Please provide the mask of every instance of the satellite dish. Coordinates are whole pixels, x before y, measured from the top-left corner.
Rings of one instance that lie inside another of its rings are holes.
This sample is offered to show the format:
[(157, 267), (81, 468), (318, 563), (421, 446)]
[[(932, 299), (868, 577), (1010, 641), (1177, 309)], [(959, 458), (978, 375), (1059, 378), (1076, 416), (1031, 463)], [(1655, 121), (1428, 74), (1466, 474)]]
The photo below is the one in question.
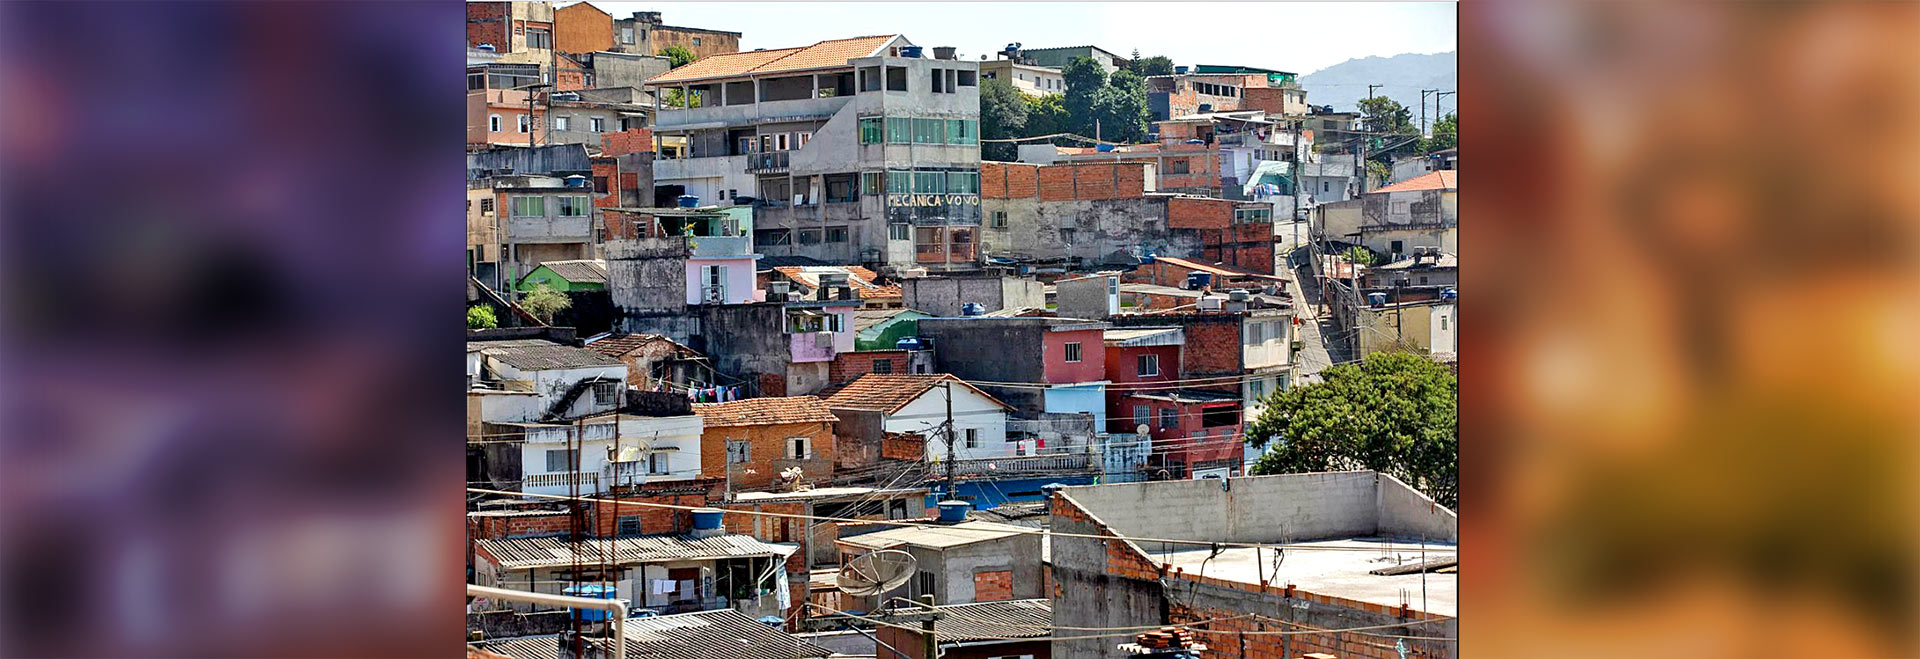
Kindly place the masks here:
[(836, 575), (836, 585), (842, 592), (856, 596), (871, 596), (887, 592), (906, 584), (914, 573), (917, 562), (911, 554), (898, 550), (878, 550), (852, 558)]
[(1151, 430), (1149, 425), (1145, 424), (1139, 424), (1136, 428), (1136, 434), (1148, 434)]

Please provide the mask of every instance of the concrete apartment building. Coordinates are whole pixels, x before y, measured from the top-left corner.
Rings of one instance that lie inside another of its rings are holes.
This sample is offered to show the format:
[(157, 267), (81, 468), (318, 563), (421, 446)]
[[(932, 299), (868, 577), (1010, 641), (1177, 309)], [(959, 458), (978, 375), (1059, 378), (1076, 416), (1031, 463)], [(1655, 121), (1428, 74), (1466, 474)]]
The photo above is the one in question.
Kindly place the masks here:
[(1086, 57), (1093, 59), (1108, 76), (1129, 64), (1129, 59), (1094, 46), (1080, 46), (1030, 49), (1020, 48), (1018, 44), (1012, 44), (1020, 59), (1029, 60), (1033, 65), (1055, 69), (1063, 69), (1073, 58)]
[(486, 269), (496, 273), (497, 281), (485, 281), (497, 290), (510, 288), (544, 262), (598, 258), (598, 238), (591, 190), (584, 177), (571, 180), (548, 176), (514, 175), (493, 177), (469, 188), (469, 200), (475, 202), (469, 216), (469, 240), (485, 240), (481, 243), (470, 243), (477, 263), (491, 263)]
[(1061, 262), (1076, 268), (1098, 264), (1131, 265), (1142, 262), (1148, 255), (1183, 257), (1223, 263), (1249, 272), (1270, 273), (1274, 270), (1273, 203), (1261, 201), (1236, 201), (1156, 192), (1155, 165), (1141, 162), (1094, 162), (1041, 165), (990, 162), (982, 164), (982, 202), (986, 220), (982, 243), (992, 256), (1022, 261)]
[(1005, 80), (1017, 90), (1032, 96), (1064, 94), (1065, 84), (1061, 69), (1023, 63), (1019, 60), (1003, 58), (979, 62), (979, 69), (981, 80), (998, 79)]
[(630, 18), (611, 20), (612, 36), (611, 47), (606, 49), (615, 52), (657, 55), (671, 46), (681, 46), (693, 53), (697, 59), (738, 52), (741, 33), (721, 30), (663, 25), (660, 12), (634, 12)]
[(526, 146), (544, 143), (547, 138), (546, 124), (547, 103), (523, 87), (538, 84), (540, 68), (533, 64), (489, 63), (467, 66), (466, 126), (467, 134), (466, 143), (470, 151), (500, 146)]
[(1364, 246), (1392, 262), (1405, 258), (1419, 248), (1433, 248), (1442, 253), (1457, 254), (1458, 209), (1457, 171), (1443, 169), (1371, 191), (1357, 199), (1317, 206), (1312, 217), (1316, 230), (1328, 240)]
[(982, 389), (1015, 408), (1020, 419), (1039, 419), (1058, 414), (1083, 414), (1092, 417), (1095, 429), (1106, 427), (1106, 369), (1102, 335), (1107, 323), (1070, 318), (973, 316), (958, 318), (930, 318), (919, 321), (919, 336), (934, 341), (936, 369), (979, 384)]
[(917, 266), (940, 272), (977, 269), (979, 220), (978, 64), (961, 60), (921, 58), (920, 48), (897, 34), (818, 42), (810, 46), (711, 56), (647, 82), (658, 98), (673, 93), (689, 107), (660, 107), (655, 130), (661, 144), (653, 175), (663, 195), (685, 194), (720, 203), (751, 197), (755, 206), (755, 243), (765, 255), (809, 257), (827, 263), (860, 264), (889, 275)]
[(1174, 117), (1194, 114), (1259, 109), (1275, 115), (1300, 116), (1308, 113), (1305, 91), (1299, 87), (1294, 73), (1249, 67), (1201, 65), (1196, 67), (1177, 67), (1174, 74), (1147, 77), (1148, 106), (1150, 121), (1162, 121)]
[[(1242, 658), (1322, 656), (1396, 659), (1402, 657), (1457, 658), (1457, 515), (1392, 477), (1367, 470), (1191, 481), (1164, 481), (1063, 488), (1051, 500), (1050, 530), (1081, 536), (1054, 535), (1051, 540), (1053, 625), (1070, 628), (1120, 628), (1216, 621), (1190, 629), (1209, 648), (1206, 657)], [(1122, 657), (1111, 638), (1055, 638), (1051, 654), (1062, 657)], [(1272, 549), (1211, 546), (1210, 542), (1302, 544), (1277, 557)], [(1237, 632), (1375, 627), (1379, 629), (1313, 634), (1241, 634)], [(1192, 542), (1174, 543), (1088, 537), (1108, 534)]]
[(1042, 587), (1042, 537), (1030, 528), (983, 521), (964, 521), (956, 523), (917, 527), (896, 527), (886, 530), (839, 538), (838, 545), (844, 561), (877, 550), (890, 549), (904, 551), (916, 557), (916, 576), (898, 589), (868, 598), (843, 597), (841, 602), (869, 611), (886, 606), (895, 597), (933, 596), (937, 604), (954, 604), (1043, 597)]

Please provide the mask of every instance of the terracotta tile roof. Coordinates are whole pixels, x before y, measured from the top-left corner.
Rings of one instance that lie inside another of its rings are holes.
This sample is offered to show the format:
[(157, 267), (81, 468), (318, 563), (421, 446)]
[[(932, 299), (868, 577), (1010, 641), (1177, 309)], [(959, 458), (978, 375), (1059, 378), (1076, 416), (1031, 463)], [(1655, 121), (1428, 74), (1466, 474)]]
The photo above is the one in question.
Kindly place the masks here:
[(707, 57), (648, 80), (646, 85), (657, 85), (710, 79), (817, 69), (847, 65), (848, 60), (870, 56), (899, 35), (878, 35), (817, 42), (811, 46), (715, 55)]
[(825, 401), (830, 408), (845, 408), (878, 411), (889, 414), (902, 408), (944, 381), (950, 380), (956, 382), (1007, 410), (1011, 407), (976, 387), (950, 374), (881, 374), (871, 373), (862, 376), (835, 393)]
[(655, 334), (629, 334), (622, 336), (615, 336), (602, 339), (589, 343), (585, 347), (605, 355), (618, 358), (631, 352), (636, 349), (658, 342), (665, 342), (673, 345), (677, 351), (689, 354), (697, 354), (691, 349), (672, 341), (669, 337)]
[(760, 425), (809, 423), (833, 423), (838, 420), (821, 398), (810, 396), (756, 398), (720, 403), (693, 404), (694, 412), (701, 416), (706, 427), (730, 427)]
[(1436, 189), (1457, 190), (1457, 170), (1443, 170), (1433, 172), (1374, 190), (1369, 193), (1379, 193)]

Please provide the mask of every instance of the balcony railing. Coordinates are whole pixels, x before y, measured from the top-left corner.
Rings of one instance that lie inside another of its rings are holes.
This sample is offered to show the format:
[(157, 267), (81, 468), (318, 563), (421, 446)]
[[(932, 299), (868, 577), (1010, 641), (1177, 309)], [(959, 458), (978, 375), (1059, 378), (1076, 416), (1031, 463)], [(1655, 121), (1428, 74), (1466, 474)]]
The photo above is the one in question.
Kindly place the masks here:
[(744, 236), (696, 236), (691, 238), (693, 256), (714, 258), (723, 257), (745, 256), (752, 253), (752, 247), (751, 238)]
[(785, 151), (754, 154), (747, 156), (746, 173), (758, 174), (783, 173), (789, 170), (789, 152)]
[(583, 491), (590, 491), (598, 486), (600, 474), (594, 472), (561, 472), (542, 474), (527, 474), (523, 482), (523, 488), (569, 487), (573, 483), (578, 482)]
[(959, 460), (954, 463), (956, 475), (1056, 474), (1090, 471), (1098, 467), (1089, 453)]

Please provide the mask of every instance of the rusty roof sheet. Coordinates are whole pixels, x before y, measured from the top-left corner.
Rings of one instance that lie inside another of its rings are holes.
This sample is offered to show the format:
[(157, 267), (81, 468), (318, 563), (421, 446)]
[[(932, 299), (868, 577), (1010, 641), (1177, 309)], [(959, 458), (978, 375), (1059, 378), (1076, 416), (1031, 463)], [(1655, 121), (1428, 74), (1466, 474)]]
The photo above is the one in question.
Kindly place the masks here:
[[(625, 639), (627, 657), (663, 659), (786, 659), (828, 657), (831, 651), (763, 623), (737, 610), (731, 608), (625, 620)], [(469, 645), (516, 659), (559, 659), (558, 636), (549, 634), (495, 639)], [(604, 657), (612, 656), (611, 640), (604, 638), (591, 638), (587, 641)]]
[(706, 428), (762, 425), (813, 423), (834, 423), (838, 420), (819, 396), (804, 396), (755, 398), (719, 403), (694, 404), (694, 412), (702, 417)]
[(817, 42), (811, 46), (713, 55), (648, 80), (645, 84), (652, 86), (712, 79), (802, 71), (848, 65), (848, 60), (872, 56), (900, 35), (877, 35)]
[(767, 543), (745, 535), (727, 534), (703, 538), (684, 536), (647, 536), (611, 539), (601, 538), (583, 540), (577, 543), (556, 537), (481, 539), (475, 541), (476, 548), (484, 551), (503, 569), (514, 570), (571, 565), (575, 560), (576, 548), (581, 562), (599, 564), (606, 556), (619, 565), (682, 560), (703, 560), (763, 556), (788, 556), (798, 549), (796, 545)]

